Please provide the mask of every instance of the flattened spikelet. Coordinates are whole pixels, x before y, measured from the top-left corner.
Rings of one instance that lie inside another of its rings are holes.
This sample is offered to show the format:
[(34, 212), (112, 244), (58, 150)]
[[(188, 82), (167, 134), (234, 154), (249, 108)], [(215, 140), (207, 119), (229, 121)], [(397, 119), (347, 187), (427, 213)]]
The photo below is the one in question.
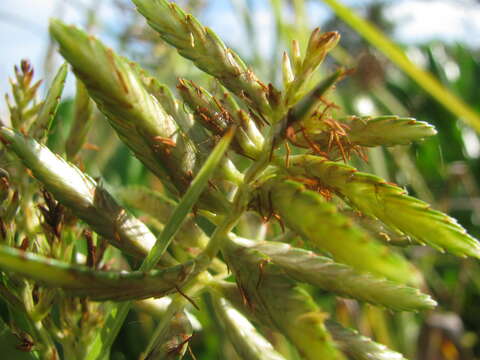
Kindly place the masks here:
[(431, 209), (429, 205), (422, 201), (407, 195), (405, 190), (374, 175), (360, 172), (348, 165), (329, 161), (320, 157), (304, 155), (292, 157), (291, 161), (293, 165), (286, 171), (317, 180), (347, 201), (351, 206), (365, 214), (379, 219), (391, 228), (406, 234), (423, 244), (427, 244), (440, 250), (445, 250), (460, 256), (471, 256), (480, 258), (480, 243), (474, 238), (467, 234), (465, 230), (456, 220), (441, 212)]
[(203, 26), (195, 17), (186, 13), (174, 3), (164, 0), (133, 0), (138, 10), (147, 20), (150, 26), (156, 30), (164, 40), (176, 48), (181, 55), (193, 61), (197, 67), (217, 78), (225, 87), (244, 100), (253, 108), (266, 116), (272, 112), (271, 105), (268, 99), (268, 87), (262, 83), (233, 50), (227, 48), (221, 39), (210, 29)]
[(58, 201), (73, 211), (78, 217), (86, 222), (97, 232), (108, 239), (112, 244), (127, 252), (140, 257), (145, 256), (155, 243), (156, 238), (144, 224), (118, 205), (111, 195), (90, 177), (82, 172), (75, 166), (52, 152), (45, 146), (38, 143), (34, 140), (6, 128), (0, 128), (0, 135), (9, 150), (15, 153), (32, 172), (33, 174)]
[(50, 287), (60, 288), (75, 296), (89, 297), (93, 300), (103, 301), (107, 300), (120, 301), (153, 297), (160, 297), (176, 291), (188, 278), (194, 268), (193, 262), (180, 265), (162, 270), (154, 270), (147, 272), (136, 271), (130, 272), (98, 271), (86, 266), (74, 265), (4, 246), (0, 244), (0, 267), (5, 271), (12, 271)]
[(325, 327), (324, 322), (326, 316), (307, 292), (302, 289), (279, 267), (269, 262), (267, 257), (260, 253), (238, 245), (230, 241), (224, 253), (226, 259), (235, 276), (238, 287), (246, 305), (259, 320), (284, 334), (292, 343), (303, 357), (308, 360), (324, 359), (335, 360), (345, 360), (343, 354), (335, 347), (329, 334)]
[(367, 274), (362, 274), (348, 266), (334, 262), (330, 259), (299, 248), (293, 248), (289, 244), (267, 241), (259, 243), (250, 243), (250, 249), (264, 254), (269, 260), (283, 268), (288, 275), (299, 282), (304, 282), (314, 285), (343, 297), (349, 297), (386, 307), (393, 310), (399, 310), (412, 311), (432, 309), (436, 304), (428, 295), (421, 294), (417, 289), (406, 286)]
[(384, 245), (369, 237), (368, 234), (339, 212), (334, 204), (328, 202), (319, 194), (308, 189), (300, 183), (283, 178), (274, 179), (260, 189), (267, 205), (270, 200), (273, 208), (288, 227), (300, 234), (307, 242), (308, 246), (319, 251), (328, 253), (337, 261), (351, 266), (359, 271), (368, 272), (397, 282), (418, 285), (421, 281), (420, 275), (407, 260)]

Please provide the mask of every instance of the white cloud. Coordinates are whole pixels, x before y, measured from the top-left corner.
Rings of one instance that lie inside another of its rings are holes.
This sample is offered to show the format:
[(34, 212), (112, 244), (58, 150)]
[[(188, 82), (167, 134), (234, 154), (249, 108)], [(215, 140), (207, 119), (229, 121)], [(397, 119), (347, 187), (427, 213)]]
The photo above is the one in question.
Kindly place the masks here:
[(464, 2), (444, 1), (409, 1), (395, 2), (385, 14), (397, 23), (396, 36), (403, 41), (418, 43), (434, 39), (439, 39), (445, 41), (464, 41), (476, 46), (480, 45), (480, 7), (477, 5), (470, 5)]

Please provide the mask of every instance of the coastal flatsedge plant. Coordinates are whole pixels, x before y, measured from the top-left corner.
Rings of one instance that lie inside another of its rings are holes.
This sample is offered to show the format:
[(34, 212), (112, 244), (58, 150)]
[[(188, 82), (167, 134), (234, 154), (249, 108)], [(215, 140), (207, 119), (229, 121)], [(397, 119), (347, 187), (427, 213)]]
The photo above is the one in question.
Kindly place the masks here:
[[(55, 19), (50, 22), (50, 32), (66, 62), (58, 71), (44, 99), (39, 101), (32, 66), (25, 60), (16, 70), (7, 99), (10, 118), (0, 129), (1, 151), (0, 194), (0, 348), (5, 359), (106, 359), (130, 311), (150, 315), (154, 320), (141, 359), (178, 359), (195, 356), (189, 345), (199, 331), (218, 331), (218, 338), (235, 358), (251, 360), (341, 360), (393, 360), (405, 357), (343, 325), (325, 307), (321, 298), (350, 298), (396, 312), (423, 312), (437, 306), (429, 294), (421, 273), (407, 257), (402, 247), (422, 244), (463, 257), (480, 258), (480, 244), (453, 219), (412, 196), (395, 184), (353, 167), (367, 160), (367, 147), (405, 145), (437, 134), (434, 128), (425, 122), (390, 115), (379, 117), (337, 117), (332, 97), (336, 84), (350, 73), (341, 68), (328, 72), (318, 84), (312, 84), (312, 76), (341, 38), (338, 33), (313, 30), (303, 55), (297, 41), (281, 60), (282, 86), (264, 83), (243, 60), (212, 31), (174, 3), (163, 0), (132, 0), (153, 30), (165, 41), (215, 82), (214, 89), (207, 89), (189, 79), (179, 79), (176, 89), (170, 89), (138, 65), (114, 52), (95, 37)], [(84, 172), (81, 149), (86, 145), (89, 132), (102, 117), (94, 115), (98, 108), (111, 129), (162, 186), (109, 187)], [(77, 82), (71, 131), (56, 154), (47, 146), (68, 71)], [(202, 320), (207, 317), (218, 325), (201, 329)]]

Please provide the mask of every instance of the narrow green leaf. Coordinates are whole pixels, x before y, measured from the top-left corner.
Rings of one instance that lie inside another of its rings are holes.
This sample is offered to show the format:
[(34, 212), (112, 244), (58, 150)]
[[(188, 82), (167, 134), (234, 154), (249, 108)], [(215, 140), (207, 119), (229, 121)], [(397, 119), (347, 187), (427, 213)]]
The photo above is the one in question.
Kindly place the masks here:
[(0, 245), (0, 267), (5, 271), (11, 271), (34, 280), (46, 286), (61, 288), (68, 293), (77, 296), (85, 296), (97, 301), (103, 301), (107, 300), (120, 301), (153, 297), (160, 297), (174, 292), (184, 284), (194, 269), (194, 263), (192, 262), (162, 270), (124, 272), (104, 271), (97, 271), (85, 266), (75, 265), (70, 264), (13, 248)]
[(215, 312), (228, 338), (232, 344), (240, 358), (252, 360), (284, 360), (284, 358), (274, 350), (273, 346), (259, 333), (251, 323), (224, 298), (213, 297), (213, 303)]
[(354, 11), (345, 6), (339, 0), (324, 0), (324, 2), (330, 6), (338, 16), (375, 47), (407, 74), (428, 93), (460, 119), (480, 132), (480, 116), (452, 92), (448, 90), (440, 84), (438, 80), (429, 73), (416, 66), (404, 53), (401, 49), (380, 32), (374, 25), (358, 16)]
[(349, 265), (360, 271), (372, 273), (377, 276), (384, 277), (397, 282), (418, 285), (421, 281), (421, 276), (407, 260), (380, 243), (371, 238), (360, 228), (338, 211), (335, 205), (325, 200), (319, 193), (309, 190), (303, 185), (297, 182), (280, 178), (265, 184), (260, 190), (264, 199), (262, 208), (269, 209), (269, 202), (273, 207), (274, 212), (278, 213), (287, 226), (298, 233), (307, 241), (307, 245), (320, 251), (326, 252), (332, 256), (335, 261)]
[(36, 139), (42, 142), (45, 140), (57, 111), (60, 101), (68, 71), (68, 66), (65, 62), (60, 68), (57, 73), (39, 112), (38, 116), (32, 125), (29, 134)]
[(318, 180), (325, 188), (330, 189), (339, 195), (354, 207), (366, 215), (375, 217), (379, 219), (391, 228), (407, 234), (421, 243), (425, 243), (442, 251), (446, 250), (456, 255), (463, 256), (467, 255), (480, 258), (480, 243), (474, 238), (467, 234), (464, 228), (454, 219), (443, 213), (431, 209), (429, 205), (415, 198), (408, 196), (404, 190), (374, 175), (360, 172), (348, 165), (337, 162), (333, 162), (321, 157), (305, 155), (290, 158), (291, 166), (287, 171), (292, 174), (304, 176)]
[(333, 338), (340, 348), (353, 360), (406, 360), (403, 355), (389, 349), (383, 345), (375, 342), (368, 338), (361, 335), (356, 331), (348, 329), (333, 321), (327, 321), (326, 326), (331, 333)]
[(126, 212), (126, 210), (119, 206), (110, 194), (90, 177), (82, 172), (76, 167), (50, 151), (46, 146), (40, 144), (31, 138), (26, 137), (3, 126), (0, 130), (0, 136), (7, 148), (15, 153), (32, 172), (33, 174), (58, 201), (72, 210), (74, 214), (87, 223), (98, 233), (108, 239), (110, 243), (126, 252), (143, 258), (153, 246), (156, 240), (155, 236), (151, 232), (142, 222)]
[(291, 277), (300, 282), (305, 282), (344, 297), (349, 297), (374, 304), (384, 306), (390, 309), (400, 311), (412, 311), (432, 309), (436, 304), (428, 295), (421, 294), (417, 289), (406, 286), (367, 274), (361, 274), (348, 266), (334, 262), (330, 259), (299, 248), (292, 247), (288, 244), (268, 241), (257, 243), (237, 238), (236, 241), (247, 247), (252, 251), (258, 251), (275, 264), (279, 266)]

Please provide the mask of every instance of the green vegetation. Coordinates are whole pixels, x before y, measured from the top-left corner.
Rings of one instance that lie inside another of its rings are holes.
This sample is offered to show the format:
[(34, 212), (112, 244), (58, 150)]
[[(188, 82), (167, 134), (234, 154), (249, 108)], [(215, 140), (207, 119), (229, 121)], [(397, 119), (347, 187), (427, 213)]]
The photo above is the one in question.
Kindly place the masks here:
[[(50, 22), (50, 33), (66, 63), (60, 67), (43, 101), (39, 101), (31, 65), (26, 60), (16, 69), (8, 102), (10, 121), (0, 127), (0, 346), (11, 358), (42, 359), (150, 359), (213, 358), (273, 360), (322, 359), (388, 360), (421, 357), (414, 345), (421, 320), (439, 306), (449, 309), (455, 295), (471, 300), (480, 290), (461, 290), (446, 296), (457, 279), (464, 287), (480, 253), (480, 243), (452, 217), (440, 211), (429, 186), (439, 179), (432, 166), (444, 130), (458, 142), (463, 140), (452, 120), (431, 124), (413, 119), (401, 102), (412, 103), (419, 84), (452, 113), (477, 129), (479, 116), (424, 70), (417, 68), (379, 31), (333, 0), (326, 2), (363, 36), (415, 79), (404, 78), (403, 88), (386, 78), (382, 84), (341, 84), (351, 76), (361, 80), (361, 65), (354, 76), (346, 67), (353, 64), (337, 32), (314, 30), (307, 36), (301, 20), (305, 15), (304, 1), (293, 1), (298, 22), (290, 32), (282, 16), (282, 1), (272, 1), (278, 31), (277, 48), (291, 34), (299, 35), (274, 68), (270, 82), (262, 82), (262, 61), (254, 49), (251, 57), (260, 70), (259, 75), (212, 31), (178, 5), (165, 0), (131, 0), (150, 26), (143, 25), (141, 33), (159, 53), (164, 65), (148, 69), (120, 55), (84, 31), (55, 19)], [(477, 339), (456, 343), (446, 336), (432, 353), (450, 359), (473, 346)], [(384, 110), (386, 116), (357, 114), (353, 99), (368, 95), (374, 109)], [(60, 99), (69, 68), (74, 74), (76, 85), (75, 101)], [(247, 29), (253, 34), (249, 5), (239, 1)], [(409, 179), (414, 197), (391, 179)], [(463, 180), (469, 196), (477, 196), (475, 181)], [(328, 54), (344, 63), (333, 70), (326, 63)], [(439, 105), (418, 107), (423, 120), (432, 118), (426, 114)], [(370, 333), (371, 339), (354, 330), (360, 323)], [(421, 154), (417, 165), (411, 160), (411, 148)], [(460, 315), (466, 311), (459, 299), (454, 308)], [(428, 328), (421, 339), (431, 346)], [(171, 73), (180, 75), (173, 90)], [(443, 251), (462, 258), (458, 264)], [(440, 268), (455, 275), (439, 276)], [(457, 49), (465, 63), (469, 55)], [(275, 71), (284, 77), (275, 82)], [(104, 176), (106, 182), (87, 174)], [(478, 310), (471, 318), (480, 320)]]

